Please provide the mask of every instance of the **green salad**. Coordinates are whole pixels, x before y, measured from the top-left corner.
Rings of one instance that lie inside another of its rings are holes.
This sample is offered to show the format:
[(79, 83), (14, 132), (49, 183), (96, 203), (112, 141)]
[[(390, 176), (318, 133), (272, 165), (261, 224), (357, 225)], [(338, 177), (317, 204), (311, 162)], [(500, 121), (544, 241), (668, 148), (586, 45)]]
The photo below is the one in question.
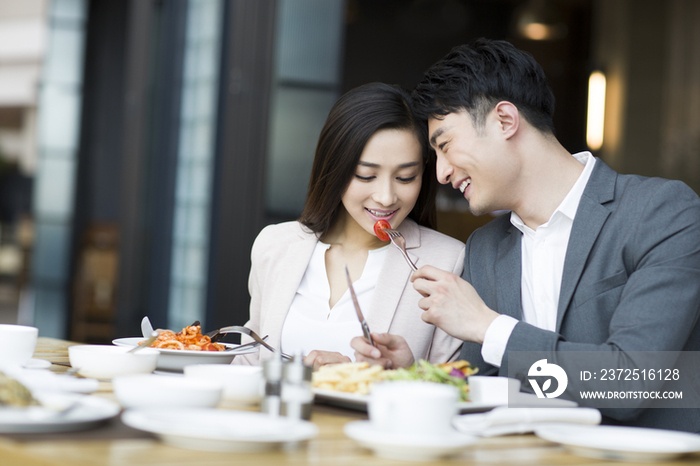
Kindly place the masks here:
[(462, 401), (469, 401), (469, 389), (467, 380), (468, 376), (478, 372), (478, 368), (471, 366), (469, 362), (463, 360), (453, 362), (434, 365), (424, 360), (419, 360), (410, 367), (393, 370), (385, 371), (383, 375), (385, 380), (396, 380), (423, 381), (448, 384), (455, 386), (459, 389)]

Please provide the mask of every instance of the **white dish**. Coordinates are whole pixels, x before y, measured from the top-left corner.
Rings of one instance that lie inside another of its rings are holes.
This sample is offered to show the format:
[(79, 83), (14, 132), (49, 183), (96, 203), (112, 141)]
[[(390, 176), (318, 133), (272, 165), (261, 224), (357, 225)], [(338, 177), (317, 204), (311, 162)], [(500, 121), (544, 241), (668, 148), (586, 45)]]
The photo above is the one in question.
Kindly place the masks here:
[[(369, 395), (361, 395), (344, 392), (313, 388), (315, 399), (320, 402), (346, 408), (363, 411), (367, 411), (367, 404), (369, 400)], [(560, 399), (539, 399), (534, 394), (518, 393), (517, 407), (576, 407), (577, 403), (573, 401)], [(488, 403), (466, 402), (462, 401), (457, 403), (459, 412), (463, 414), (483, 412), (489, 411), (499, 406), (508, 406), (508, 399), (500, 403)]]
[[(105, 399), (93, 396), (59, 393), (54, 393), (43, 397), (36, 395), (46, 405), (55, 409), (42, 406), (36, 406), (25, 408), (0, 408), (0, 433), (6, 434), (11, 433), (39, 433), (83, 430), (91, 428), (118, 415), (121, 409), (117, 404)], [(70, 406), (77, 401), (79, 405), (64, 414), (59, 414), (57, 410)]]
[(222, 387), (220, 383), (210, 383), (205, 380), (199, 380), (182, 377), (175, 377), (151, 374), (137, 374), (117, 377), (113, 379), (113, 388), (116, 398), (124, 408), (158, 408), (162, 407), (177, 408), (211, 408), (216, 406), (221, 398), (222, 392)]
[(198, 450), (228, 452), (259, 452), (277, 448), (288, 442), (296, 442), (308, 440), (318, 435), (318, 429), (316, 425), (308, 421), (290, 419), (285, 417), (272, 417), (264, 413), (217, 409), (203, 409), (191, 408), (172, 410), (174, 409), (150, 409), (126, 410), (122, 416), (123, 422), (131, 427), (156, 434), (164, 443), (178, 447)]
[(538, 427), (535, 432), (540, 438), (563, 445), (574, 454), (585, 457), (608, 460), (646, 462), (665, 461), (686, 454), (700, 451), (700, 435), (683, 432), (656, 429), (633, 427), (605, 426), (580, 426), (556, 424)]
[(432, 436), (398, 434), (381, 431), (374, 428), (370, 421), (353, 421), (346, 424), (343, 430), (346, 435), (357, 442), (362, 446), (371, 450), (378, 456), (385, 458), (408, 461), (433, 461), (458, 454), (466, 447), (476, 442), (477, 437), (457, 432)]
[[(186, 365), (197, 364), (230, 364), (236, 355), (252, 353), (258, 351), (258, 347), (247, 346), (240, 349), (236, 348), (241, 345), (222, 343), (230, 350), (224, 351), (202, 351), (180, 350), (153, 348), (160, 352), (160, 357), (158, 358), (157, 369), (167, 371), (171, 371), (182, 372)], [(144, 337), (129, 337), (112, 340), (112, 343), (119, 346), (128, 346), (132, 347), (143, 341)]]
[(39, 359), (32, 358), (23, 365), (24, 368), (29, 369), (45, 369), (50, 367), (52, 363), (50, 361)]
[(152, 373), (155, 369), (160, 355), (158, 351), (148, 348), (143, 348), (138, 352), (130, 353), (129, 347), (110, 345), (73, 345), (68, 348), (69, 360), (72, 367), (78, 369), (78, 374), (84, 377), (105, 380), (109, 380), (115, 377), (130, 374)]

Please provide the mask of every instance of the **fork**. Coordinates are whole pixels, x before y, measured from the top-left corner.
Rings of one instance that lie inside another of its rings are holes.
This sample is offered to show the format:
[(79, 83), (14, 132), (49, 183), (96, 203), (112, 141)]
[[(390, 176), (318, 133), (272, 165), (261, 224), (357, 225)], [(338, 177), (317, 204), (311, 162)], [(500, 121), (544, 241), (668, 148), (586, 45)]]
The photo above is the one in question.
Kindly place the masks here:
[(393, 245), (400, 251), (410, 267), (411, 267), (413, 271), (417, 271), (417, 267), (411, 260), (408, 255), (406, 251), (405, 244), (405, 239), (402, 234), (398, 231), (394, 229), (384, 229), (383, 231), (388, 234)]
[[(261, 345), (273, 352), (278, 351), (266, 342), (256, 333), (252, 330), (246, 327), (242, 326), (230, 326), (228, 327), (224, 327), (220, 329), (209, 332), (206, 335), (212, 338), (219, 334), (232, 333), (240, 333), (248, 335)], [(284, 353), (280, 353), (283, 358), (291, 361), (294, 358)]]

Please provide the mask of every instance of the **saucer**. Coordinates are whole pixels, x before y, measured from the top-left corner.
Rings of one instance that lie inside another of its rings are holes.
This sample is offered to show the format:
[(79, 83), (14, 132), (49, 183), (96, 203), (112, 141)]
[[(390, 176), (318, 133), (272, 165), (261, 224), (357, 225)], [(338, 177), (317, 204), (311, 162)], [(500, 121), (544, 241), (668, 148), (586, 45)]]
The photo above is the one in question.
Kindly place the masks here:
[(310, 440), (318, 435), (318, 427), (311, 422), (284, 417), (272, 417), (265, 413), (208, 408), (185, 408), (175, 409), (167, 408), (147, 408), (127, 409), (122, 416), (122, 421), (130, 427), (152, 433), (159, 437), (164, 443), (182, 448), (206, 451), (231, 452), (260, 452), (279, 448), (286, 444)]
[(456, 431), (447, 434), (431, 436), (398, 434), (381, 431), (373, 427), (370, 421), (351, 421), (344, 426), (344, 433), (363, 447), (372, 450), (378, 457), (408, 461), (433, 461), (458, 454), (466, 447), (478, 441), (475, 436), (463, 434)]
[(23, 365), (24, 368), (29, 369), (45, 369), (50, 367), (52, 362), (45, 360), (32, 358)]
[(584, 457), (609, 460), (641, 462), (664, 461), (669, 461), (685, 454), (700, 452), (700, 435), (692, 433), (649, 428), (616, 426), (571, 425), (552, 424), (548, 426), (543, 426), (535, 429), (535, 434), (539, 437), (562, 445), (574, 454)]

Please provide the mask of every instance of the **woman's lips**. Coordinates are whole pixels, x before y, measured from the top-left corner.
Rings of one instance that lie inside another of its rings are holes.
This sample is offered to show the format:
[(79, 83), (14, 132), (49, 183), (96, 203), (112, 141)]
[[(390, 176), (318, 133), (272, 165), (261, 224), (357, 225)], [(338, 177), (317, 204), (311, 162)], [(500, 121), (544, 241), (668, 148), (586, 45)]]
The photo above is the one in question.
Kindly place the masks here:
[(386, 220), (388, 221), (393, 218), (398, 210), (384, 211), (386, 210), (377, 210), (373, 209), (365, 208), (369, 215), (375, 222), (379, 220)]

